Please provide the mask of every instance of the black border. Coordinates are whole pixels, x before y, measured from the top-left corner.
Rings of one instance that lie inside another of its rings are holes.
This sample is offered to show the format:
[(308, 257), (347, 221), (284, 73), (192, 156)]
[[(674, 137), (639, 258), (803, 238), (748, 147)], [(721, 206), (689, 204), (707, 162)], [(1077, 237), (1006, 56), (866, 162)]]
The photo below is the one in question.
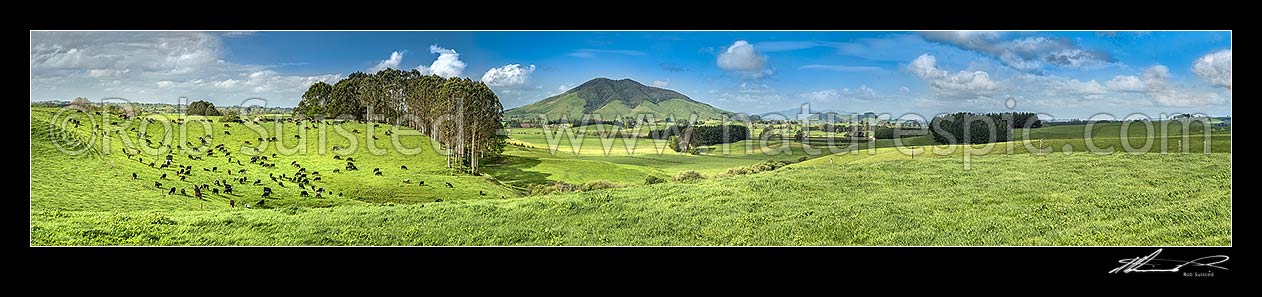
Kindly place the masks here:
[[(414, 275), (432, 275), (436, 270), (446, 275), (469, 272), (485, 275), (510, 275), (522, 277), (569, 274), (591, 277), (593, 273), (633, 273), (656, 277), (672, 275), (703, 277), (697, 274), (772, 276), (809, 275), (840, 280), (863, 279), (907, 280), (912, 279), (958, 279), (989, 282), (996, 280), (1039, 282), (1061, 279), (1090, 280), (1191, 281), (1235, 281), (1238, 268), (1236, 256), (1232, 247), (299, 247), (285, 248), (263, 247), (49, 247), (27, 249), (24, 258), (35, 264), (25, 268), (35, 273), (58, 273), (74, 267), (109, 270), (111, 274), (96, 276), (131, 278), (173, 265), (214, 269), (226, 267), (266, 271), (267, 276), (284, 277), (284, 273), (302, 273), (351, 272), (375, 275), (415, 269), (428, 271)], [(1213, 272), (1213, 277), (1191, 277), (1176, 273), (1109, 273), (1120, 265), (1119, 260), (1149, 255), (1160, 248), (1164, 251), (1158, 258), (1187, 260), (1216, 255), (1233, 257), (1220, 265), (1229, 270), (1191, 269), (1185, 271)]]
[(498, 3), (421, 1), (417, 2), (373, 2), (360, 6), (334, 2), (227, 4), (191, 3), (183, 8), (175, 4), (120, 5), (116, 2), (93, 2), (57, 7), (55, 15), (27, 14), (26, 25), (31, 30), (443, 30), (1106, 30), (1231, 30), (1236, 20), (1228, 8), (1196, 9), (1184, 4), (1101, 2), (1082, 3), (1028, 2), (965, 3), (961, 2), (886, 2), (864, 3), (859, 1), (794, 3), (789, 1), (763, 2), (701, 2), (690, 4), (685, 2), (611, 1), (566, 3), (510, 2)]
[[(672, 281), (705, 279), (712, 275), (758, 276), (769, 275), (810, 275), (852, 285), (855, 278), (897, 280), (939, 278), (970, 280), (981, 283), (999, 280), (1040, 283), (1053, 279), (1122, 280), (1235, 280), (1237, 253), (1234, 247), (440, 247), (308, 247), (286, 248), (248, 247), (28, 247), (16, 256), (26, 260), (19, 271), (56, 275), (75, 269), (93, 272), (91, 278), (117, 277), (138, 283), (137, 275), (178, 278), (199, 268), (215, 269), (240, 264), (269, 277), (285, 278), (284, 274), (362, 273), (370, 277), (388, 275), (397, 270), (421, 270), (404, 276), (422, 278), (441, 270), (445, 280), (460, 272), (476, 273), (470, 277), (513, 276), (554, 277), (543, 272), (601, 277), (593, 272), (636, 273), (649, 278), (671, 277)], [(1195, 11), (1183, 5), (1146, 4), (1144, 10), (1133, 9), (1141, 4), (1092, 2), (1088, 7), (1015, 7), (1010, 3), (984, 4), (944, 4), (890, 3), (888, 8), (850, 3), (814, 8), (821, 4), (728, 4), (728, 10), (709, 3), (687, 8), (681, 3), (624, 3), (516, 4), (415, 2), (413, 7), (394, 7), (387, 17), (382, 10), (401, 3), (372, 3), (363, 8), (320, 2), (262, 7), (261, 3), (209, 9), (204, 2), (184, 7), (139, 8), (111, 3), (86, 3), (58, 9), (56, 15), (30, 14), (24, 22), (29, 30), (942, 30), (1231, 30), (1236, 19), (1224, 13)], [(1190, 278), (1172, 274), (1108, 274), (1122, 259), (1147, 255), (1159, 248), (1164, 249), (1163, 258), (1188, 259), (1217, 254), (1233, 257), (1213, 278)], [(212, 283), (216, 277), (197, 278)], [(1239, 237), (1233, 227), (1233, 240)]]

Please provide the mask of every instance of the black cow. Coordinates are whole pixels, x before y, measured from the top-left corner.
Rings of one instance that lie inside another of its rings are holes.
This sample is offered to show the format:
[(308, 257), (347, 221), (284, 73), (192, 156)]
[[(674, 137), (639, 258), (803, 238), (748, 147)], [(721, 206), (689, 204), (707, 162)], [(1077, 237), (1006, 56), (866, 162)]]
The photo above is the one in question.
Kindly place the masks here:
[(265, 202), (265, 200), (261, 200), (255, 204), (258, 206), (264, 206)]
[(309, 197), (309, 195), (307, 191), (301, 191), (300, 194), (301, 197)]
[(383, 172), (379, 172), (379, 171), (375, 173), (375, 175), (380, 176), (384, 175), (381, 173)]
[(336, 160), (340, 160), (342, 159), (339, 155), (335, 155), (333, 158)]
[(176, 189), (177, 188), (173, 187), (169, 189), (168, 195), (173, 195), (175, 193)]
[(401, 165), (401, 169), (404, 170), (408, 170), (407, 166), (403, 165)]
[(485, 192), (480, 190), (479, 193), (481, 196), (485, 196), (487, 194), (483, 193)]
[(418, 185), (424, 186), (425, 184), (426, 183), (422, 180), (417, 182), (420, 184)]
[(133, 180), (137, 179), (137, 175), (134, 171), (132, 174), (132, 176)]
[(163, 173), (160, 178), (162, 179), (166, 179), (167, 178), (167, 174)]
[(444, 182), (446, 186), (450, 188), (454, 188), (454, 186), (448, 182)]
[(157, 187), (161, 188), (162, 186), (163, 185), (159, 182), (155, 182), (155, 187)]

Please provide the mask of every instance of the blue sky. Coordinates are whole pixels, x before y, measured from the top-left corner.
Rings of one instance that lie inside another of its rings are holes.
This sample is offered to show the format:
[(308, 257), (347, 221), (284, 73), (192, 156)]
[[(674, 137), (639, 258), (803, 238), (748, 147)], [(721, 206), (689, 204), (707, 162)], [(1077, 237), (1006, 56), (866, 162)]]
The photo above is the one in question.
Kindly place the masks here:
[(1231, 114), (1231, 32), (996, 32), (974, 31), (894, 32), (677, 31), (655, 32), (264, 32), (31, 32), (32, 100), (121, 98), (145, 102), (173, 102), (180, 96), (209, 100), (219, 105), (235, 105), (248, 98), (262, 98), (277, 106), (294, 106), (303, 90), (314, 81), (333, 82), (353, 72), (387, 67), (478, 79), (490, 84), (507, 108), (535, 102), (595, 77), (624, 78), (672, 89), (724, 109), (749, 113), (785, 110), (809, 102), (814, 110), (932, 114), (953, 111), (1004, 111), (1009, 98), (1016, 103), (1015, 110), (1045, 112), (1057, 118), (1088, 117), (1101, 112), (1116, 115), (1197, 112), (1219, 115)]

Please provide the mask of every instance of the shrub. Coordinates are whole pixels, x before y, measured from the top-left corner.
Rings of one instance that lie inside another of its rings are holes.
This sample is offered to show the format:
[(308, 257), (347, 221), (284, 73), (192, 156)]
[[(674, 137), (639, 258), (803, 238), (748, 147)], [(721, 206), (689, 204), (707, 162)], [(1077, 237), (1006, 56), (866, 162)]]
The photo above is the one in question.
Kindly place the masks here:
[(234, 110), (227, 110), (223, 112), (223, 117), (222, 115), (221, 121), (228, 122), (241, 122), (241, 120), (238, 112)]
[(202, 100), (192, 102), (188, 105), (186, 113), (189, 115), (218, 116), (221, 113), (214, 107), (213, 103)]
[(690, 170), (681, 173), (673, 177), (673, 180), (677, 182), (683, 182), (706, 179), (701, 173), (694, 171)]
[(531, 185), (528, 189), (528, 195), (535, 196), (552, 194), (557, 193), (576, 192), (580, 190), (580, 185), (571, 184), (559, 181), (550, 184), (540, 185), (541, 184)]
[(775, 170), (793, 163), (789, 161), (781, 161), (770, 160), (747, 166), (735, 167), (727, 169), (728, 170), (721, 175), (723, 176), (728, 176), (750, 174)]
[(647, 176), (645, 181), (645, 185), (649, 185), (661, 183), (665, 182), (666, 180), (657, 176), (650, 175), (648, 176)]
[(593, 181), (583, 184), (581, 190), (584, 191), (589, 191), (605, 189), (616, 188), (621, 188), (622, 186), (618, 184), (609, 181), (603, 180), (596, 180), (598, 181)]

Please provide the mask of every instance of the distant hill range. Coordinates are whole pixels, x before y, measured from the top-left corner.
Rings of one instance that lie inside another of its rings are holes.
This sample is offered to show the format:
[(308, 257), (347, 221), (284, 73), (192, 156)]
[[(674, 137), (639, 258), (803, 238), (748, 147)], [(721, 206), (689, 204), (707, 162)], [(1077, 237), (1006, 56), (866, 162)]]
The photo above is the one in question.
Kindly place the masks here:
[(544, 114), (550, 119), (557, 119), (564, 115), (573, 120), (580, 120), (584, 114), (599, 114), (602, 120), (613, 120), (620, 117), (644, 114), (654, 114), (659, 121), (670, 115), (676, 119), (686, 119), (695, 112), (700, 120), (720, 118), (729, 112), (695, 100), (676, 91), (644, 85), (631, 79), (614, 80), (606, 78), (595, 78), (565, 92), (531, 104), (511, 109), (505, 112), (506, 117), (537, 119), (539, 114)]
[[(827, 109), (811, 108), (809, 111), (809, 120), (821, 122), (847, 122), (857, 117), (862, 117), (864, 114), (837, 110)], [(782, 119), (791, 120), (799, 120), (799, 114), (803, 112), (800, 107), (783, 110), (757, 114), (763, 119), (770, 120), (778, 120)]]

